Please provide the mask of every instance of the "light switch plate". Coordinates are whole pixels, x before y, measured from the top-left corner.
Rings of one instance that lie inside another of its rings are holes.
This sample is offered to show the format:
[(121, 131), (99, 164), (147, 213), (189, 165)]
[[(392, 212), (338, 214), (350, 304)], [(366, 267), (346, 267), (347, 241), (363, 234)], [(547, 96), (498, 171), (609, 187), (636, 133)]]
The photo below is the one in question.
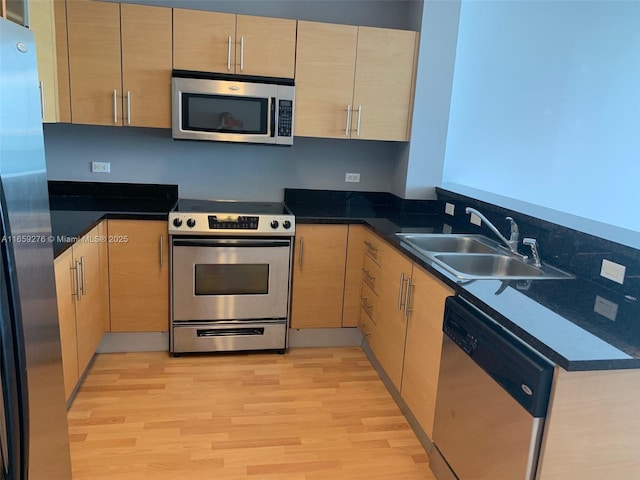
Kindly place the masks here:
[(445, 213), (452, 216), (455, 214), (455, 205), (447, 202), (445, 205)]
[(613, 281), (620, 284), (623, 284), (626, 270), (626, 267), (605, 259), (603, 259), (601, 269), (600, 275), (603, 277)]
[(473, 225), (481, 226), (482, 222), (481, 218), (477, 215), (475, 213), (471, 213), (470, 218), (470, 223), (475, 224)]

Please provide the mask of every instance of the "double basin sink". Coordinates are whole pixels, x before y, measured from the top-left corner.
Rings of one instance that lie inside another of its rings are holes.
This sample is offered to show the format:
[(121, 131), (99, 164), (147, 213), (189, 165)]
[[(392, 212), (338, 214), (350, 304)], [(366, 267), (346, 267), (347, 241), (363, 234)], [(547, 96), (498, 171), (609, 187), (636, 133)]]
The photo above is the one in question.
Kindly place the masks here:
[(541, 266), (535, 266), (519, 256), (513, 254), (499, 243), (482, 235), (462, 234), (444, 234), (398, 233), (397, 236), (415, 252), (437, 264), (460, 280), (495, 279), (499, 280), (570, 279), (575, 277), (563, 271), (542, 262)]

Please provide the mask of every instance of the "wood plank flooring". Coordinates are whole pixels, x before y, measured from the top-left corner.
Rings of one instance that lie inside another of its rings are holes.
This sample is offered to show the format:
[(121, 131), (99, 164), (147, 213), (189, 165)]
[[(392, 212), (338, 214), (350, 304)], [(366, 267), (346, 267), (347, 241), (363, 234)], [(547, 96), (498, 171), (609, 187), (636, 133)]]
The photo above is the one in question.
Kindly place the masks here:
[(239, 479), (272, 480), (397, 480), (406, 479), (435, 480), (428, 467), (428, 457), (361, 348), (293, 348), (286, 354), (242, 354), (172, 357), (164, 353), (98, 354), (68, 414), (74, 480), (204, 479), (235, 480)]

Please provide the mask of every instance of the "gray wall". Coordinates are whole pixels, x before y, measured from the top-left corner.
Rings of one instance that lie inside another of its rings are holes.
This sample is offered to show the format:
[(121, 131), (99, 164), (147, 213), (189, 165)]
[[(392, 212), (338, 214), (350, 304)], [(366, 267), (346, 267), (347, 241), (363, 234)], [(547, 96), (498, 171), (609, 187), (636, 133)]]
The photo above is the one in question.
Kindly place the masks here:
[(455, 59), (460, 11), (460, 0), (425, 0), (422, 16), (423, 29), (420, 37), (419, 56), (417, 70), (411, 142), (405, 156), (397, 161), (392, 192), (404, 198), (419, 199), (435, 198), (435, 185), (439, 185), (443, 173)]
[[(296, 137), (292, 148), (200, 142), (178, 142), (171, 139), (170, 130), (156, 129), (107, 127), (61, 124), (52, 124), (44, 126), (48, 176), (50, 180), (179, 184), (180, 196), (194, 198), (219, 198), (275, 201), (282, 198), (284, 188), (302, 188), (370, 191), (391, 191), (393, 178), (402, 167), (408, 148), (408, 143), (318, 139)], [(140, 0), (135, 3), (318, 21), (390, 28), (419, 30), (422, 12), (422, 1), (320, 0), (240, 0), (228, 1), (206, 0)], [(111, 163), (111, 174), (90, 173), (90, 161), (106, 161)], [(361, 183), (344, 183), (345, 172), (361, 173)]]
[(131, 3), (214, 11), (241, 14), (345, 24), (414, 30), (420, 30), (420, 25), (422, 6), (422, 0), (118, 0), (122, 3)]
[[(283, 188), (342, 189), (369, 191), (387, 191), (394, 166), (394, 160), (407, 145), (403, 143), (317, 139), (297, 137), (292, 147), (282, 147), (209, 142), (178, 141), (172, 140), (170, 130), (158, 129), (52, 124), (44, 126), (45, 148), (49, 180), (97, 181), (178, 184), (181, 196), (185, 198), (197, 198), (276, 201), (282, 200)], [(90, 161), (111, 162), (111, 174), (91, 173)], [(344, 183), (345, 172), (361, 173), (361, 183)]]

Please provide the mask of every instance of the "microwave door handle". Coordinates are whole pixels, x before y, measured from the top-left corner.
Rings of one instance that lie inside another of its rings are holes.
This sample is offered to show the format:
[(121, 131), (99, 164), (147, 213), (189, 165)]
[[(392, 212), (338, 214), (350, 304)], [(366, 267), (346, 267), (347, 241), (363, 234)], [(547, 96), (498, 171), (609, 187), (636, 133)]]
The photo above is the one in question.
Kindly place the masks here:
[(275, 137), (276, 129), (276, 98), (271, 96), (270, 101), (270, 137)]

